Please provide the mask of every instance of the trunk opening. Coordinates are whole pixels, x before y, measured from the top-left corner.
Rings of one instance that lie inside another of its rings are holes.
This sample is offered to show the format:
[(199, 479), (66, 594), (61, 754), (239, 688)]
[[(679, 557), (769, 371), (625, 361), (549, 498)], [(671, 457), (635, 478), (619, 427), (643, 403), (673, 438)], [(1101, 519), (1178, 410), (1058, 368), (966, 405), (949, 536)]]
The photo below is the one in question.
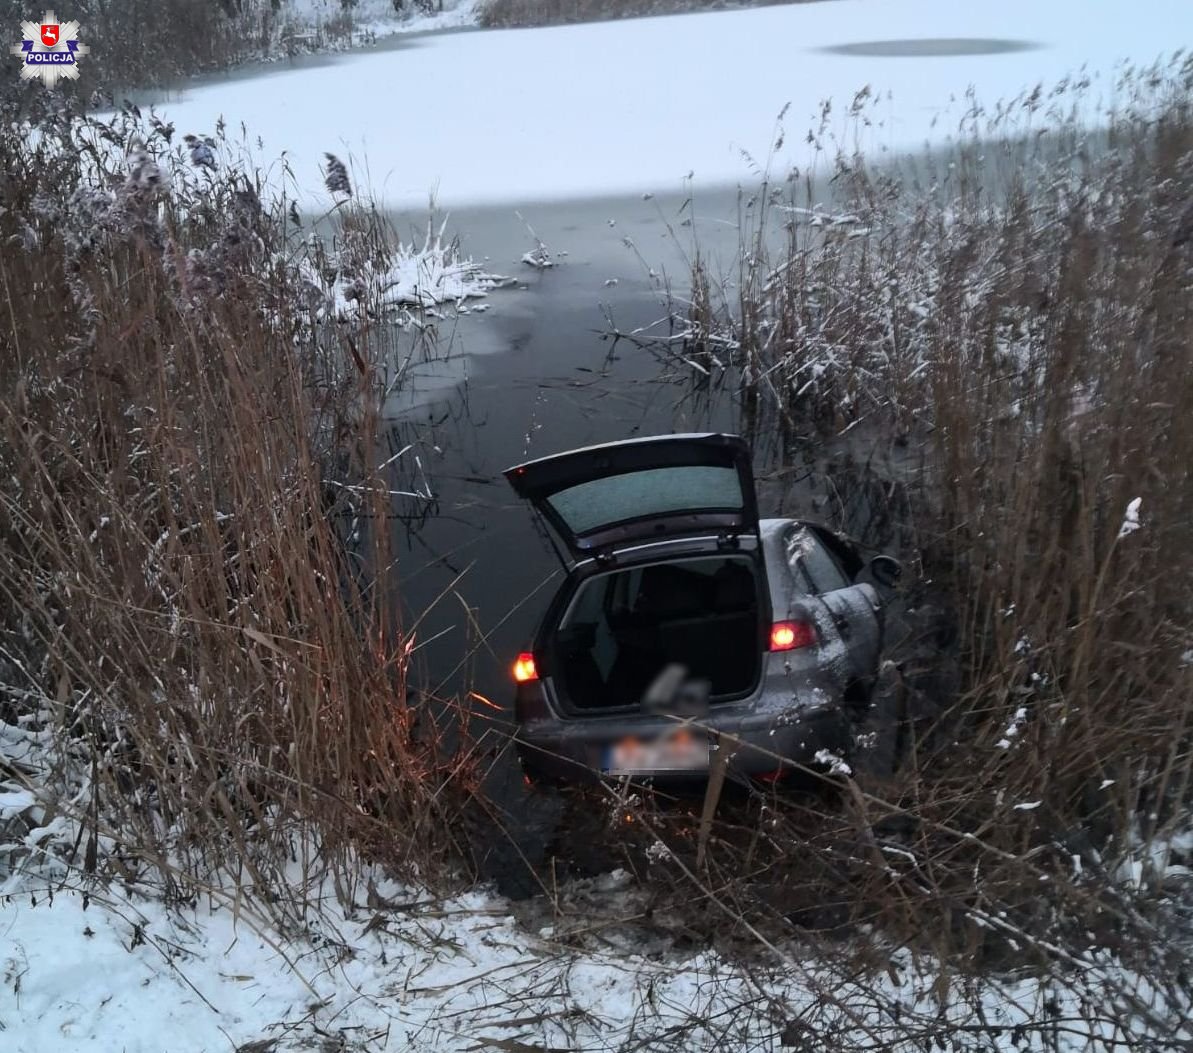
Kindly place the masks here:
[(763, 613), (761, 572), (751, 555), (738, 554), (697, 557), (629, 567), (588, 578), (576, 591), (552, 643), (554, 684), (563, 702), (572, 709), (590, 711), (638, 706), (651, 683), (668, 664), (677, 663), (687, 668), (689, 680), (708, 680), (712, 703), (749, 695), (758, 682), (762, 660)]

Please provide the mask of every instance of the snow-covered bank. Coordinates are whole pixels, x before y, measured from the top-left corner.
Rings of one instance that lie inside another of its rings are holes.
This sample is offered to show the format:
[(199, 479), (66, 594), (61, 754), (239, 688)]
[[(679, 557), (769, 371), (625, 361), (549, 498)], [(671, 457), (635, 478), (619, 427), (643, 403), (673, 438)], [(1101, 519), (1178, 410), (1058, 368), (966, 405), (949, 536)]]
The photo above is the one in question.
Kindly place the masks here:
[[(131, 847), (101, 836), (96, 879), (68, 862), (82, 839), (78, 820), (45, 779), (47, 735), (0, 723), (0, 771), (14, 777), (0, 779), (0, 1031), (6, 1053), (117, 1051), (121, 1053), (281, 1053), (317, 1049), (373, 1053), (582, 1050), (607, 1051), (773, 1051), (781, 1048), (919, 1051), (932, 1039), (943, 1048), (1074, 1053), (1135, 1040), (1139, 1049), (1178, 1050), (1193, 1041), (1188, 989), (1150, 970), (1136, 972), (1108, 949), (1058, 951), (1055, 969), (957, 977), (929, 955), (894, 946), (861, 928), (846, 940), (752, 940), (713, 896), (703, 909), (725, 913), (726, 953), (690, 943), (686, 900), (637, 884), (623, 871), (557, 885), (551, 896), (514, 904), (482, 887), (446, 898), (388, 879), (379, 869), (358, 863), (335, 876), (289, 864), (286, 922), (275, 921), (252, 888), (221, 882), (175, 895), (170, 905)], [(1165, 852), (1140, 844), (1141, 874), (1180, 876)], [(1002, 916), (984, 915), (984, 923), (1032, 940)], [(298, 857), (311, 845), (294, 829)], [(1122, 951), (1148, 961), (1139, 947)]]
[(713, 952), (677, 954), (661, 938), (620, 919), (642, 909), (614, 875), (583, 890), (589, 915), (576, 913), (565, 889), (554, 926), (517, 918), (510, 903), (479, 892), (440, 902), (383, 882), (362, 888), (347, 909), (325, 890), (313, 890), (310, 930), (286, 936), (225, 901), (172, 910), (119, 888), (48, 891), (35, 885), (8, 899), (0, 916), (0, 1029), (10, 1053), (114, 1049), (127, 1053), (207, 1053), (221, 1049), (419, 1051), (586, 1049), (770, 1050), (797, 1044), (811, 1049), (919, 1048), (915, 1036), (956, 1034), (955, 1027), (985, 1040), (981, 1048), (1079, 1050), (1118, 1040), (1113, 1018), (1132, 1020), (1141, 1043), (1165, 1033), (1158, 1048), (1173, 1048), (1190, 1040), (1187, 1006), (1120, 968), (1107, 952), (1057, 981), (1026, 977), (943, 984), (931, 961), (893, 950), (885, 967), (858, 973), (844, 960), (809, 947), (791, 947), (784, 962), (736, 964)]
[[(543, 29), (474, 32), (417, 38), (393, 50), (334, 58), (326, 65), (199, 87), (159, 108), (183, 132), (205, 132), (222, 116), (262, 136), (266, 158), (286, 152), (303, 188), (319, 194), (318, 160), (324, 150), (351, 155), (367, 172), (374, 193), (391, 206), (424, 205), (432, 193), (444, 204), (485, 201), (520, 202), (677, 187), (690, 171), (702, 185), (754, 178), (755, 168), (742, 149), (764, 160), (775, 137), (775, 116), (789, 102), (787, 163), (805, 163), (804, 129), (819, 121), (821, 100), (833, 99), (831, 126), (846, 133), (848, 103), (867, 83), (882, 100), (860, 144), (870, 150), (914, 148), (952, 133), (970, 85), (987, 105), (1082, 69), (1093, 79), (1095, 97), (1112, 92), (1114, 71), (1123, 61), (1148, 64), (1193, 39), (1193, 6), (1180, 0), (1106, 0), (1093, 16), (1085, 0), (961, 5), (948, 0), (843, 0), (828, 2)], [(935, 55), (930, 48), (890, 48), (892, 42), (946, 42)], [(968, 42), (996, 43), (1005, 49), (967, 55)]]
[[(252, 889), (216, 879), (208, 887), (180, 886), (170, 906), (133, 846), (102, 836), (93, 878), (69, 863), (85, 833), (46, 773), (48, 734), (0, 723), (0, 1032), (6, 1053), (113, 1051), (124, 1053), (279, 1053), (316, 1049), (375, 1053), (582, 1050), (605, 1051), (774, 1051), (780, 1048), (917, 1051), (934, 1041), (942, 1048), (1074, 1053), (1135, 1040), (1138, 1049), (1179, 1050), (1193, 1041), (1188, 990), (1152, 970), (1136, 971), (1106, 949), (1059, 951), (1052, 971), (957, 976), (930, 956), (894, 946), (861, 928), (846, 940), (795, 939), (767, 947), (733, 922), (728, 905), (712, 898), (700, 908), (724, 914), (725, 952), (690, 942), (689, 900), (637, 884), (623, 871), (557, 885), (550, 896), (514, 904), (482, 887), (446, 898), (391, 880), (373, 866), (351, 864), (336, 877), (290, 863), (285, 923), (276, 921)], [(1140, 844), (1141, 873), (1179, 877), (1165, 852)], [(1002, 916), (983, 915), (983, 922), (1031, 941)], [(296, 829), (291, 832), (298, 858), (313, 845)], [(1121, 951), (1147, 961), (1142, 948)]]

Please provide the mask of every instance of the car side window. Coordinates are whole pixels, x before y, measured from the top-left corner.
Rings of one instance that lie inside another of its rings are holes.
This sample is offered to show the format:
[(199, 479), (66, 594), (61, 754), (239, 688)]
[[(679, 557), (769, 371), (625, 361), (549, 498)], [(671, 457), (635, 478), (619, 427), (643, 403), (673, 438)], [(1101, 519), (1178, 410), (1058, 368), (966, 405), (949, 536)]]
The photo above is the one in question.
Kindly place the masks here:
[(834, 557), (812, 531), (802, 525), (797, 525), (786, 538), (786, 559), (797, 576), (801, 574), (813, 593), (826, 593), (847, 587), (850, 583)]

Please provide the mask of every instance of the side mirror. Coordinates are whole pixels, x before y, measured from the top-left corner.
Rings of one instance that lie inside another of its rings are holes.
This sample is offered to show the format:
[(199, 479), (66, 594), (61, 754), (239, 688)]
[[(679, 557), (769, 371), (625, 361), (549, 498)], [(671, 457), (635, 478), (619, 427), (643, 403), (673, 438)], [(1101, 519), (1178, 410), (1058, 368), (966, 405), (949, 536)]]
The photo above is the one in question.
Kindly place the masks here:
[(887, 555), (878, 555), (871, 559), (869, 566), (870, 573), (875, 582), (887, 588), (894, 588), (902, 576), (902, 567), (899, 561)]

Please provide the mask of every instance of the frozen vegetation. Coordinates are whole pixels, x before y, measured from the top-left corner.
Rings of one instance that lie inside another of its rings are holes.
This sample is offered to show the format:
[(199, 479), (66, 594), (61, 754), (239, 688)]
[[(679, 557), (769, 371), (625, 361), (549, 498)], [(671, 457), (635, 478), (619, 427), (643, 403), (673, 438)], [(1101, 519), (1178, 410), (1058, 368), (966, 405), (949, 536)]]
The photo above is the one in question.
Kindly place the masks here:
[(330, 26), (344, 25), (349, 28), (349, 42), (363, 38), (374, 40), (400, 33), (437, 31), (475, 25), (483, 0), (360, 0), (347, 4), (339, 0), (281, 0), (276, 16), (278, 36), (282, 39), (301, 37), (317, 37)]

